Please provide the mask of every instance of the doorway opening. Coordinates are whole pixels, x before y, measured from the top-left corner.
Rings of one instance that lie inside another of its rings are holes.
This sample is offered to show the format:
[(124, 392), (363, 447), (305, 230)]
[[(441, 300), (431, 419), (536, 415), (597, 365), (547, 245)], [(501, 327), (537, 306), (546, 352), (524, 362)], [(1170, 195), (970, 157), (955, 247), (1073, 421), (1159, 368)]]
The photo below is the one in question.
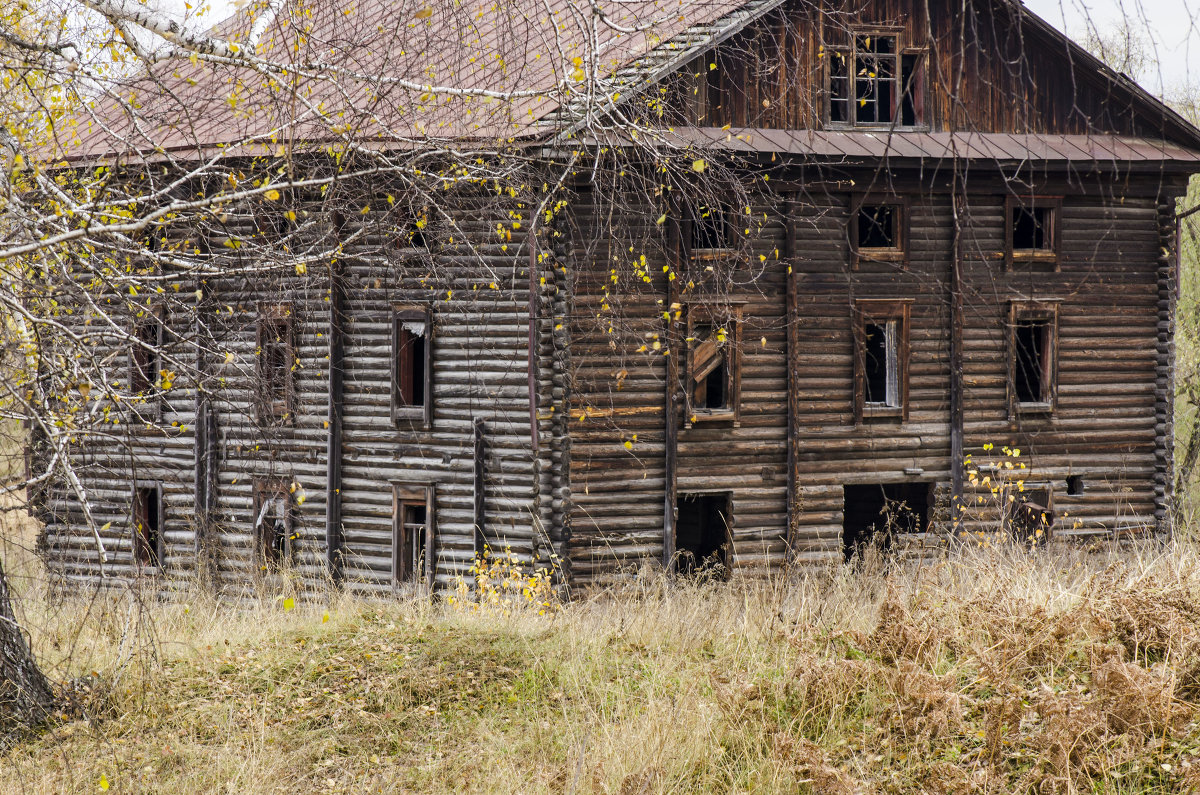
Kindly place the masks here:
[(731, 556), (730, 512), (731, 494), (727, 493), (690, 493), (680, 494), (677, 499), (677, 517), (675, 525), (676, 554), (674, 564), (676, 572), (685, 575), (703, 574), (723, 579), (729, 576)]
[(876, 483), (876, 484), (844, 485), (843, 542), (844, 559), (848, 561), (868, 547), (875, 546), (884, 552), (890, 549), (896, 535), (904, 533), (918, 533), (927, 531), (933, 483)]

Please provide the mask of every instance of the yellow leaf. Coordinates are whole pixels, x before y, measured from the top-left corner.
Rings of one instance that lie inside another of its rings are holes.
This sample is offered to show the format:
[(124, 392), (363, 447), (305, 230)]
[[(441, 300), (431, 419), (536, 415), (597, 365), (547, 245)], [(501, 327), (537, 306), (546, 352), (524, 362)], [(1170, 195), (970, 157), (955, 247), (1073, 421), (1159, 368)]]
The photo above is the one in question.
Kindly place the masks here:
[(706, 167), (706, 162), (702, 159), (696, 159), (693, 164), (692, 167), (695, 172), (700, 173), (704, 171)]
[(661, 225), (666, 222), (665, 221), (667, 217), (665, 213), (659, 217), (656, 222), (657, 225)]
[(293, 598), (289, 597), (283, 600), (283, 608), (285, 612), (291, 611), (295, 606), (295, 602)]
[(281, 196), (280, 192), (276, 189), (271, 189), (264, 194), (265, 198), (272, 201), (280, 200)]
[(105, 775), (101, 774), (99, 781), (99, 786), (100, 790), (105, 791), (109, 791), (110, 785)]
[(628, 440), (624, 442), (625, 449), (632, 450), (633, 446), (633, 442)]
[(330, 620), (330, 615), (328, 611), (324, 611), (322, 618), (322, 623), (326, 623)]

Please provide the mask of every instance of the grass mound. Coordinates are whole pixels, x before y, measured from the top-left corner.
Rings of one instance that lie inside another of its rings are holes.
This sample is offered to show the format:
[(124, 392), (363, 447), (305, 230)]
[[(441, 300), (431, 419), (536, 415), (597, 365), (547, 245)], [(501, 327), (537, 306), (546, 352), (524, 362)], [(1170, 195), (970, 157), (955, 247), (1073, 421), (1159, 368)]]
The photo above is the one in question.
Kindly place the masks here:
[(286, 611), (278, 600), (235, 609), (198, 596), (189, 603), (144, 604), (128, 594), (59, 601), (28, 588), (23, 606), (42, 656), (57, 679), (79, 681), (84, 716), (6, 750), (0, 765), (0, 790), (29, 792), (96, 791), (101, 782), (120, 792), (521, 792), (638, 793), (681, 792), (1178, 792), (1200, 789), (1200, 557), (1181, 545), (1168, 551), (1106, 559), (1065, 553), (965, 552), (926, 569), (839, 569), (794, 580), (745, 580), (722, 585), (671, 584), (652, 574), (545, 615), (528, 610), (476, 612), (418, 601), (370, 602), (343, 597)]

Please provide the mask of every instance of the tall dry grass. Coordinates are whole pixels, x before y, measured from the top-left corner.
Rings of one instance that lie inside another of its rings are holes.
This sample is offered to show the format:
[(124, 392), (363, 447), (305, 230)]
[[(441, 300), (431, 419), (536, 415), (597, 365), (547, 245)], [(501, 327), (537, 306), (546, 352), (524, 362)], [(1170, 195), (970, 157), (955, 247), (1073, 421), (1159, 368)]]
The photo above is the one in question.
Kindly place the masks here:
[(1181, 792), (1200, 787), (1200, 554), (1190, 545), (1097, 556), (1074, 551), (962, 550), (937, 565), (911, 569), (869, 563), (793, 577), (716, 584), (674, 583), (651, 571), (544, 616), (522, 609), (479, 613), (417, 599), (375, 602), (337, 595), (290, 610), (271, 598), (234, 607), (198, 592), (165, 604), (130, 591), (69, 598), (29, 578), (22, 605), (42, 659), (58, 680), (86, 677), (74, 690), (84, 713), (3, 752), (0, 790), (27, 792), (95, 792), (103, 783), (120, 792), (559, 792), (586, 793), (739, 792)]

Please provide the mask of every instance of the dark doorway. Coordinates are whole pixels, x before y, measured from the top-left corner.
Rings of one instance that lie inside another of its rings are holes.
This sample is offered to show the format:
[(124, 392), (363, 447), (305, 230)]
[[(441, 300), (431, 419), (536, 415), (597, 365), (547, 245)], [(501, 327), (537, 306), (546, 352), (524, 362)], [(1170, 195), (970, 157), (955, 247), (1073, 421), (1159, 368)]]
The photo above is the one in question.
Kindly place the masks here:
[(896, 534), (924, 532), (927, 528), (932, 483), (886, 483), (844, 486), (843, 549), (845, 560), (849, 561), (866, 547), (873, 544), (884, 550), (889, 549)]
[(676, 544), (675, 570), (680, 574), (689, 575), (702, 573), (721, 578), (727, 578), (730, 569), (729, 540), (730, 495), (726, 493), (712, 494), (680, 494), (677, 500), (677, 516), (675, 528)]

